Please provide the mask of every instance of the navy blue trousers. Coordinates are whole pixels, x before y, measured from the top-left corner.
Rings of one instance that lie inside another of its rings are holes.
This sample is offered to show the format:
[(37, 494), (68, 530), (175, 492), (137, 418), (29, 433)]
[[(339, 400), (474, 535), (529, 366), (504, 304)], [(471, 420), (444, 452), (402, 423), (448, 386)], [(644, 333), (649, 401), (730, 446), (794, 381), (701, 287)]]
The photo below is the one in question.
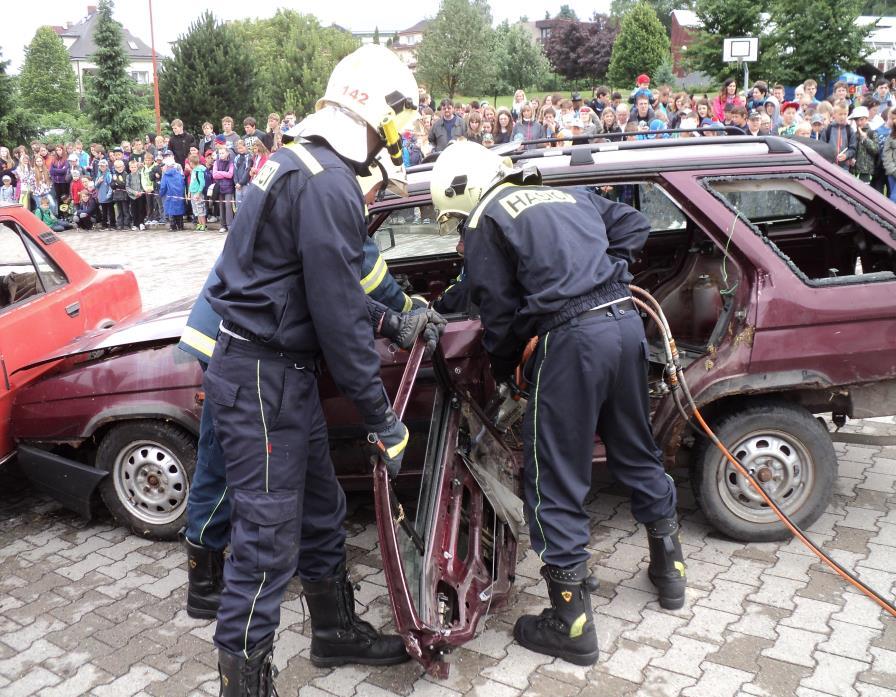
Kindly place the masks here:
[(204, 403), (201, 416), (196, 468), (192, 479), (187, 506), (187, 516), (186, 537), (191, 543), (215, 550), (222, 550), (227, 546), (230, 536), (230, 504), (227, 492), (224, 456), (214, 430), (214, 401), (207, 398)]
[(544, 563), (565, 568), (588, 560), (589, 517), (583, 505), (591, 487), (592, 461), (595, 430), (606, 446), (609, 470), (617, 481), (631, 488), (631, 512), (642, 523), (675, 516), (676, 495), (672, 480), (665, 474), (660, 452), (653, 439), (649, 419), (649, 402), (647, 384), (647, 344), (641, 319), (636, 312), (614, 306), (598, 313), (570, 321), (542, 335), (530, 371), (530, 397), (524, 424), (524, 492), (532, 546)]
[(206, 397), (214, 403), (214, 428), (224, 455), (228, 493), (231, 503), (231, 553), (224, 566), (224, 586), (214, 640), (219, 649), (247, 657), (279, 624), (281, 601), (286, 587), (298, 567), (301, 579), (315, 581), (332, 575), (344, 557), (345, 496), (337, 480), (330, 456), (326, 425), (319, 399), (313, 363), (302, 365), (267, 349), (221, 334), (204, 380)]

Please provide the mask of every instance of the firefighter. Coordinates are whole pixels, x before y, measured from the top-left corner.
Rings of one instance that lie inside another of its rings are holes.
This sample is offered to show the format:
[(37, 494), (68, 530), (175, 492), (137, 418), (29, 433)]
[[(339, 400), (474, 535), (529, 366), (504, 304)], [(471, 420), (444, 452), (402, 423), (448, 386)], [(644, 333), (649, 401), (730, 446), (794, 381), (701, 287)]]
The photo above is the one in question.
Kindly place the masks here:
[(462, 231), (466, 276), (471, 302), (479, 306), (483, 328), (483, 340), (497, 384), (510, 381), (528, 340), (535, 335), (540, 340), (526, 370), (532, 381), (524, 424), (524, 495), (532, 547), (539, 555), (551, 605), (538, 616), (521, 616), (514, 626), (514, 636), (524, 647), (582, 665), (592, 665), (599, 656), (590, 595), (593, 584), (588, 568), (589, 517), (583, 505), (590, 488), (595, 430), (606, 445), (609, 468), (617, 480), (630, 487), (632, 513), (647, 529), (650, 553), (649, 577), (658, 589), (663, 608), (680, 608), (684, 603), (685, 573), (676, 518), (676, 493), (671, 478), (665, 474), (660, 453), (652, 437), (648, 413), (647, 348), (643, 325), (627, 289), (632, 277), (629, 268), (648, 237), (649, 223), (641, 213), (624, 204), (611, 202), (583, 188), (552, 188), (542, 185), (536, 168), (514, 169), (510, 161), (475, 143), (462, 142), (445, 149), (432, 171), (431, 190), (442, 232)]
[(379, 376), (379, 356), (374, 349), (364, 291), (359, 283), (366, 232), (363, 195), (354, 177), (365, 173), (382, 147), (400, 157), (398, 134), (416, 117), (417, 84), (410, 70), (386, 47), (364, 45), (338, 63), (314, 112), (290, 131), (294, 141), (278, 150), (253, 178), (215, 270), (219, 279), (205, 293), (213, 310), (223, 319), (205, 379), (206, 398), (214, 403), (214, 429), (224, 455), (231, 508), (231, 536), (215, 636), (223, 697), (273, 695), (273, 644), (283, 592), (297, 567), (312, 621), (311, 660), (320, 667), (354, 663), (389, 665), (407, 660), (401, 638), (381, 634), (356, 616), (352, 586), (346, 575), (344, 540), (345, 496), (335, 477), (316, 382), (317, 360), (322, 355), (339, 389), (355, 404), (392, 477), (398, 474), (409, 433), (393, 412)]
[[(215, 619), (220, 602), (224, 554), (230, 535), (230, 502), (227, 493), (224, 459), (213, 428), (214, 403), (209, 400), (204, 403), (201, 417), (196, 469), (192, 478), (187, 508), (187, 524), (181, 535), (188, 557), (187, 614), (194, 618)], [(436, 313), (422, 308), (422, 298), (406, 296), (389, 272), (374, 241), (368, 237), (364, 247), (361, 285), (368, 297), (368, 313), (373, 331), (392, 340), (399, 348), (410, 349), (419, 334), (423, 333), (428, 353), (433, 351), (446, 321)], [(214, 349), (221, 319), (212, 309), (205, 297), (205, 289), (219, 280), (213, 268), (192, 309), (178, 347), (198, 359), (203, 370), (207, 368)], [(358, 183), (369, 205), (384, 188), (383, 177), (388, 177), (388, 188), (399, 194), (406, 194), (404, 172), (393, 164), (384, 149), (367, 176), (358, 176)]]

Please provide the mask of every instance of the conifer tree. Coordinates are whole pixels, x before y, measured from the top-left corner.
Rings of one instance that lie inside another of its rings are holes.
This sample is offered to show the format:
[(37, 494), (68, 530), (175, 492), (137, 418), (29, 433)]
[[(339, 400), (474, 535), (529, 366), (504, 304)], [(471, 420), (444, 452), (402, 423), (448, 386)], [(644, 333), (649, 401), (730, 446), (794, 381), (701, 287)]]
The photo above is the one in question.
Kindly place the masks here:
[[(240, 39), (234, 28), (217, 20), (212, 13), (205, 11), (172, 46), (172, 57), (163, 64), (159, 77), (160, 102), (163, 115), (169, 120), (180, 118), (189, 132), (200, 133), (203, 121), (218, 124), (224, 115), (231, 115), (239, 124), (245, 116), (252, 115), (253, 101), (259, 87), (253, 78), (253, 66), (258, 58), (252, 55), (248, 44)], [(264, 131), (264, 118), (260, 118), (261, 127)], [(277, 42), (285, 38), (281, 35), (277, 35)], [(280, 89), (286, 89), (288, 85), (282, 84)]]
[(127, 73), (129, 62), (125, 48), (122, 27), (112, 16), (114, 4), (111, 0), (99, 0), (98, 15), (93, 36), (97, 49), (92, 58), (97, 67), (96, 72), (88, 77), (86, 84), (86, 109), (96, 128), (95, 137), (103, 142), (111, 143), (134, 137), (147, 127), (147, 123), (139, 113), (139, 106), (135, 91), (135, 83)]

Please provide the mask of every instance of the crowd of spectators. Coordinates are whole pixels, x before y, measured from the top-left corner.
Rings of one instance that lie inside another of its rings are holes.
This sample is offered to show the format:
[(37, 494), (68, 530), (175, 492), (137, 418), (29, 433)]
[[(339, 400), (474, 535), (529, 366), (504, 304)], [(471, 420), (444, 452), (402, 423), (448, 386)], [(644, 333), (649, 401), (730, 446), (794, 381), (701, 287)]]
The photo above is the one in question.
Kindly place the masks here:
[(487, 101), (471, 101), (468, 105), (443, 98), (436, 109), (429, 95), (421, 95), (421, 117), (414, 131), (405, 132), (405, 164), (415, 164), (456, 140), (467, 139), (491, 147), (514, 141), (526, 149), (562, 147), (575, 143), (662, 138), (689, 138), (734, 135), (800, 137), (831, 143), (834, 153), (832, 161), (896, 201), (896, 129), (891, 111), (895, 103), (890, 83), (881, 77), (866, 93), (842, 82), (836, 82), (828, 99), (817, 99), (818, 83), (810, 79), (795, 87), (793, 99), (785, 99), (785, 87), (757, 80), (748, 91), (740, 91), (734, 78), (725, 79), (717, 94), (693, 94), (663, 86), (651, 88), (649, 76), (641, 74), (631, 92), (626, 95), (603, 86), (594, 88), (591, 100), (584, 100), (579, 92), (527, 97), (523, 90), (516, 90), (510, 107), (493, 108)]
[(92, 142), (86, 149), (80, 140), (66, 143), (47, 143), (38, 140), (12, 148), (0, 145), (0, 202), (18, 202), (28, 207), (51, 228), (57, 231), (73, 228), (90, 229), (144, 230), (149, 226), (168, 225), (171, 230), (184, 229), (184, 219), (192, 220), (197, 230), (205, 230), (208, 222), (220, 222), (219, 231), (226, 232), (241, 201), (244, 189), (265, 163), (269, 155), (282, 145), (283, 133), (296, 123), (295, 113), (288, 112), (282, 120), (276, 112), (269, 115), (266, 130), (259, 130), (253, 116), (243, 119), (243, 136), (234, 131), (234, 119), (226, 115), (221, 121), (219, 134), (212, 123), (204, 123), (199, 137), (186, 132), (180, 119), (172, 119), (170, 136), (149, 135), (112, 146)]
[[(651, 88), (649, 75), (640, 75), (629, 95), (598, 86), (587, 101), (578, 92), (530, 97), (517, 89), (509, 107), (494, 107), (486, 101), (458, 102), (443, 98), (436, 108), (430, 96), (421, 90), (420, 115), (413, 129), (402, 134), (405, 165), (415, 165), (457, 140), (471, 140), (487, 147), (556, 148), (586, 142), (737, 135), (801, 137), (831, 144), (835, 163), (896, 201), (896, 131), (890, 82), (881, 78), (864, 94), (839, 81), (826, 100), (818, 100), (815, 80), (805, 80), (788, 101), (783, 85), (756, 81), (748, 91), (740, 91), (735, 78), (726, 79), (716, 95), (692, 94), (665, 86)], [(180, 119), (173, 119), (169, 137), (150, 135), (110, 147), (99, 144), (33, 142), (12, 148), (0, 145), (0, 202), (19, 202), (29, 207), (53, 229), (82, 228), (145, 230), (147, 226), (168, 225), (170, 229), (183, 229), (185, 218), (201, 231), (210, 223), (219, 222), (222, 233), (229, 227), (248, 184), (283, 141), (283, 134), (296, 124), (296, 114), (288, 111), (283, 118), (272, 112), (263, 131), (252, 116), (242, 119), (242, 136), (234, 130), (234, 119), (225, 115), (218, 129), (207, 121), (198, 137), (186, 132)]]

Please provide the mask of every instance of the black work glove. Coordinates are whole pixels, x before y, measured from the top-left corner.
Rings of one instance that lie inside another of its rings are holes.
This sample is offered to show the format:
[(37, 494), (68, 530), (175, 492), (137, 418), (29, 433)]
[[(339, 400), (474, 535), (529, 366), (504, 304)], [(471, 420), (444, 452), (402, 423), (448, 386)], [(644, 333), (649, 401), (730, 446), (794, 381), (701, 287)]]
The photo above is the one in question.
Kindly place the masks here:
[(368, 434), (368, 441), (376, 446), (379, 456), (383, 459), (391, 480), (399, 474), (403, 457), (409, 438), (409, 432), (407, 428), (397, 417), (391, 406), (387, 411), (381, 423), (374, 426), (367, 424), (371, 430)]
[(418, 336), (423, 332), (426, 343), (427, 356), (432, 353), (447, 322), (443, 317), (433, 310), (429, 309), (423, 309), (405, 313), (396, 313), (390, 310), (385, 311), (379, 331), (380, 335), (391, 340), (402, 349), (410, 350)]

